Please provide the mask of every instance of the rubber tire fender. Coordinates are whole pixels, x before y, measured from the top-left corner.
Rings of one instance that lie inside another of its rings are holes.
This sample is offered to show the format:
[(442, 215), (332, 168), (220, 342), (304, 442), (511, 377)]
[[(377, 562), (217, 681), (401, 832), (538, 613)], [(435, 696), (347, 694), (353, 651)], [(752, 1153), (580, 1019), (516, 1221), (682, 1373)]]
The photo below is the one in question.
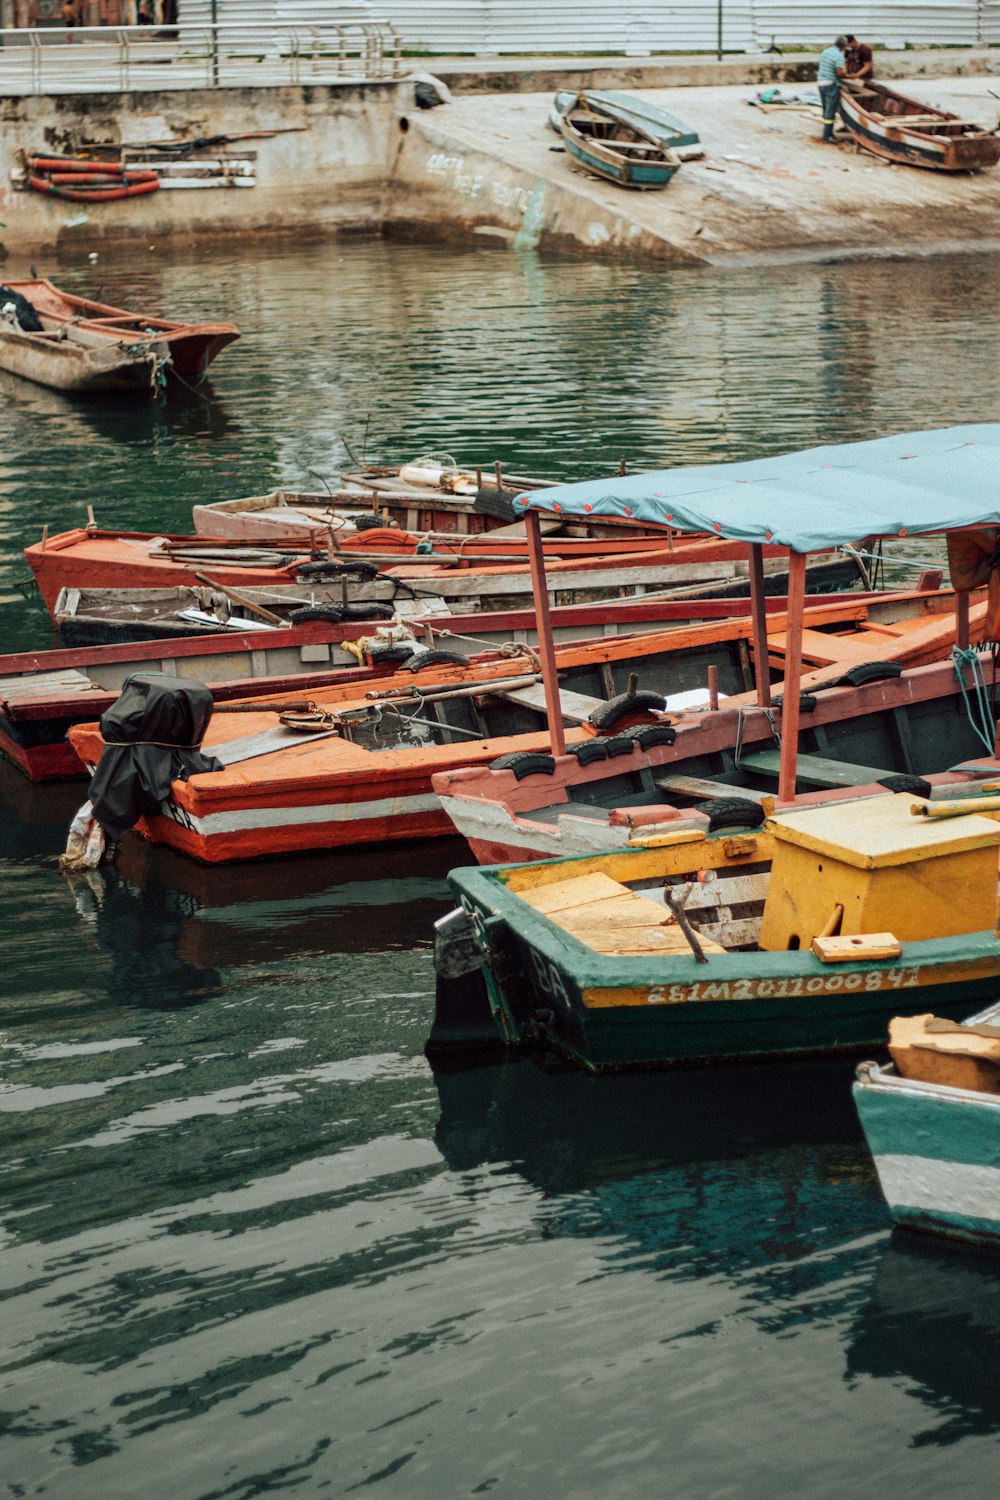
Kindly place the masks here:
[(600, 737), (593, 737), (576, 744), (567, 747), (567, 754), (575, 757), (580, 765), (587, 765), (606, 758), (608, 753), (606, 740)]
[(326, 576), (338, 578), (346, 575), (368, 581), (373, 581), (379, 577), (380, 569), (376, 564), (362, 560), (327, 559), (301, 563), (297, 570), (297, 576), (307, 578), (320, 579)]
[(395, 614), (392, 604), (380, 601), (351, 601), (344, 605), (339, 606), (343, 619), (355, 621), (392, 620)]
[(367, 650), (366, 654), (373, 665), (380, 664), (395, 664), (407, 661), (413, 652), (413, 647), (405, 643), (382, 644), (376, 643)]
[(662, 695), (646, 691), (640, 691), (630, 696), (625, 693), (615, 696), (591, 712), (586, 721), (603, 735), (607, 735), (613, 732), (616, 726), (623, 718), (665, 712), (665, 700)]
[(623, 731), (623, 736), (633, 740), (642, 751), (646, 751), (657, 745), (673, 745), (677, 737), (677, 731), (672, 725), (637, 725), (631, 726)]
[(894, 793), (904, 793), (921, 797), (926, 799), (931, 797), (932, 793), (931, 783), (918, 776), (901, 773), (894, 773), (887, 776), (880, 778), (877, 784)]
[(740, 829), (758, 828), (764, 823), (766, 815), (759, 804), (751, 800), (735, 796), (731, 798), (713, 798), (697, 805), (697, 811), (709, 818), (709, 833), (729, 828)]
[(634, 754), (636, 747), (636, 743), (634, 739), (623, 733), (617, 735), (604, 737), (604, 741), (608, 758), (612, 758)]
[(870, 682), (898, 678), (902, 672), (902, 666), (899, 662), (883, 661), (873, 661), (860, 664), (850, 669), (837, 679), (837, 685), (860, 686)]
[(344, 617), (343, 612), (339, 607), (322, 605), (301, 607), (289, 612), (288, 621), (293, 624), (305, 623), (313, 621), (321, 621), (331, 623), (341, 623)]
[(468, 658), (459, 653), (444, 649), (436, 649), (416, 650), (404, 665), (403, 670), (415, 673), (421, 671), (424, 667), (436, 664), (467, 664)]
[(519, 782), (528, 775), (537, 774), (553, 775), (555, 768), (555, 758), (540, 752), (516, 751), (504, 754), (489, 763), (489, 770), (511, 770)]
[(520, 517), (514, 512), (513, 499), (523, 491), (497, 487), (495, 484), (480, 486), (473, 504), (474, 512), (492, 517), (505, 523), (516, 522)]

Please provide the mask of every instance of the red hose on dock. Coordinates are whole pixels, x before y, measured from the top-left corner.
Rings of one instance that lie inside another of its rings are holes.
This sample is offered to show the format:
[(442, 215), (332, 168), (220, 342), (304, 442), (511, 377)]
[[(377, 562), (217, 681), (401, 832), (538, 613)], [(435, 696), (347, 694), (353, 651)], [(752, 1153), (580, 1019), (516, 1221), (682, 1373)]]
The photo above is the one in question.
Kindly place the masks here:
[(59, 186), (48, 180), (33, 176), (28, 179), (28, 187), (37, 192), (70, 201), (85, 203), (113, 201), (147, 194), (158, 190), (160, 185), (158, 177), (151, 181), (133, 182), (117, 186), (99, 187), (80, 187), (76, 188)]

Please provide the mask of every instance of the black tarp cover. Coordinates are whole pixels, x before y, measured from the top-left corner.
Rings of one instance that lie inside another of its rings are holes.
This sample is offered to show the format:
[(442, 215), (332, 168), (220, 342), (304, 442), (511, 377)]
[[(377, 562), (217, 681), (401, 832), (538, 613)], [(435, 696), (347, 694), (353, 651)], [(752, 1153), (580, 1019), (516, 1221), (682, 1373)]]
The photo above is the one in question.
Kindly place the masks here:
[(222, 764), (199, 750), (213, 711), (212, 693), (202, 684), (159, 673), (135, 673), (127, 680), (117, 701), (101, 716), (100, 729), (105, 745), (89, 791), (94, 817), (110, 840), (117, 840), (144, 815), (157, 812), (169, 794), (171, 782), (196, 774), (223, 770)]

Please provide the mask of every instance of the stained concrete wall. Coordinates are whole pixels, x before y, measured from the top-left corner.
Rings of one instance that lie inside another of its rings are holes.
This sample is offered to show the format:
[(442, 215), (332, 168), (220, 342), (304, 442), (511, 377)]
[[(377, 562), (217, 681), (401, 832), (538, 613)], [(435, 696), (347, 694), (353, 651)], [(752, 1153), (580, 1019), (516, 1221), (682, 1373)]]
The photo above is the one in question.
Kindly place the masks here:
[[(155, 243), (183, 243), (255, 233), (302, 237), (347, 230), (378, 230), (388, 170), (398, 136), (402, 101), (412, 101), (412, 85), (375, 83), (356, 86), (317, 86), (0, 98), (0, 245), (12, 252), (37, 254), (141, 237)], [(159, 192), (132, 200), (85, 206), (11, 188), (11, 175), (22, 153), (77, 150), (86, 142), (142, 143), (270, 130), (288, 131), (269, 140), (247, 140), (231, 149), (257, 153), (257, 183), (255, 188)]]

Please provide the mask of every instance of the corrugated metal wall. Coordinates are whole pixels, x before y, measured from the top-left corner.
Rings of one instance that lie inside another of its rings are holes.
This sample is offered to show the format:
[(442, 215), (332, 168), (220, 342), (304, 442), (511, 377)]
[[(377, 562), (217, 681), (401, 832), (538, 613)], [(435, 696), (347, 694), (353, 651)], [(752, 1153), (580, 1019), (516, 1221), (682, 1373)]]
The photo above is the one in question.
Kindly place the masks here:
[[(332, 0), (217, 0), (217, 19), (228, 26), (272, 24), (320, 26), (369, 18), (389, 21), (399, 30), (406, 50), (440, 54), (626, 54), (715, 52), (717, 29), (717, 0), (669, 0), (657, 6), (616, 0), (364, 0), (339, 6)], [(849, 30), (879, 46), (1000, 44), (1000, 0), (885, 0), (832, 7), (827, 0), (723, 0), (723, 42), (727, 52), (760, 51), (774, 42), (780, 47), (826, 45), (838, 29)], [(181, 23), (206, 24), (211, 18), (211, 0), (180, 0)]]

